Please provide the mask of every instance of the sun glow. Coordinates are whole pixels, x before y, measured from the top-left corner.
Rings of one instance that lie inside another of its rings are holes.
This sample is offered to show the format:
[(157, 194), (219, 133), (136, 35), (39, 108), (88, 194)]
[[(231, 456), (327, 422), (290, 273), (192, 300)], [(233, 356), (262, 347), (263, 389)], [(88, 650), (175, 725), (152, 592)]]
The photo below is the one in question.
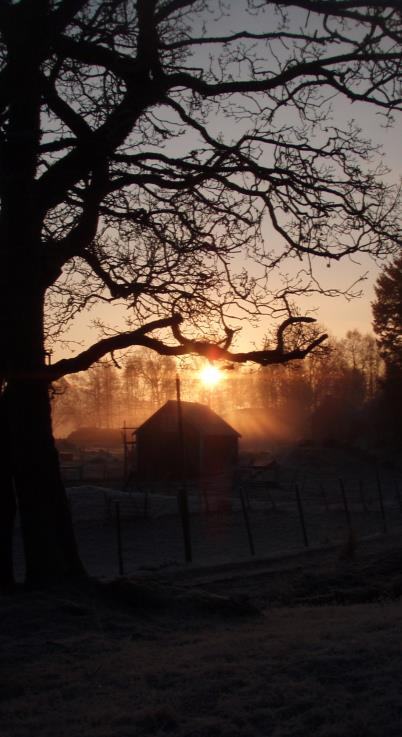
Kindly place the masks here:
[(222, 380), (222, 372), (218, 368), (213, 365), (209, 364), (203, 368), (200, 372), (200, 378), (202, 382), (206, 387), (211, 388), (213, 387)]

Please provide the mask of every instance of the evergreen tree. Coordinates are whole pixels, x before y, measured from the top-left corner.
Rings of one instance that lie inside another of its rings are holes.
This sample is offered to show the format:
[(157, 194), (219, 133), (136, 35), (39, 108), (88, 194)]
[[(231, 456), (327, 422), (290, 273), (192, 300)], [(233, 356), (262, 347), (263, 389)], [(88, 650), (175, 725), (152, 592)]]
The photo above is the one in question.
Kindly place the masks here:
[(375, 288), (376, 300), (372, 305), (374, 319), (373, 324), (374, 330), (377, 335), (381, 354), (385, 364), (385, 374), (382, 382), (381, 425), (381, 432), (383, 437), (392, 444), (399, 444), (402, 439), (401, 419), (402, 411), (402, 256), (398, 256), (388, 265), (384, 268), (377, 281)]
[(384, 268), (377, 281), (375, 288), (376, 300), (372, 305), (374, 319), (373, 324), (374, 331), (377, 335), (382, 355), (388, 369), (392, 366), (402, 372), (402, 254)]

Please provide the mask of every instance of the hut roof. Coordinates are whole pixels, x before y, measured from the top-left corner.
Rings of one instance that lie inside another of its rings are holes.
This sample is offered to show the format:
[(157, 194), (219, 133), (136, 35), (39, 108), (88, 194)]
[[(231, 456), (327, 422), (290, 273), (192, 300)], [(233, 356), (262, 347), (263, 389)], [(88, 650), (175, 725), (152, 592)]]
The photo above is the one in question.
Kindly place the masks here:
[[(240, 438), (240, 434), (217, 414), (207, 406), (197, 402), (191, 402), (181, 401), (183, 424), (189, 426), (195, 429), (202, 435), (235, 436)], [(145, 428), (150, 429), (154, 428), (164, 432), (170, 433), (177, 432), (178, 425), (177, 400), (169, 400), (139, 427), (136, 432)]]

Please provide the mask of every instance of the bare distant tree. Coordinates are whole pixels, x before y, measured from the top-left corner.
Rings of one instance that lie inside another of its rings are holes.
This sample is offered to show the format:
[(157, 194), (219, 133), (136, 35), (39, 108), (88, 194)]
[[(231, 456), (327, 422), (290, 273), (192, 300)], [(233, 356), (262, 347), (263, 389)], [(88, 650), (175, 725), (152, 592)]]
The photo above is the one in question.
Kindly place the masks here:
[[(401, 109), (401, 17), (399, 1), (321, 0), (241, 0), (235, 3), (207, 0), (0, 0), (1, 272), (1, 372), (3, 389), (1, 415), (9, 447), (1, 462), (3, 478), (0, 518), (7, 521), (8, 538), (13, 507), (13, 483), (17, 491), (26, 553), (27, 578), (32, 581), (81, 573), (52, 435), (48, 395), (49, 382), (86, 368), (109, 352), (140, 344), (170, 357), (194, 352), (212, 359), (268, 364), (303, 358), (324, 340), (321, 335), (292, 350), (287, 347), (286, 328), (309, 319), (291, 315), (291, 302), (297, 294), (319, 290), (311, 265), (315, 256), (331, 261), (357, 252), (384, 253), (399, 243), (395, 206), (396, 191), (381, 179), (382, 167), (374, 161), (375, 150), (355, 125), (337, 126), (329, 113), (335, 95), (352, 102), (366, 102), (388, 117)], [(131, 323), (125, 332), (107, 336), (73, 357), (48, 365), (45, 359), (46, 342), (83, 308), (105, 301), (129, 304)], [(266, 313), (283, 318), (274, 345), (265, 350), (238, 353), (230, 350), (237, 317), (251, 319)], [(278, 294), (272, 294), (271, 269), (290, 257), (297, 259), (301, 270), (295, 281), (285, 275)], [(1, 559), (2, 581), (13, 581), (8, 549)], [(267, 248), (261, 239), (261, 228), (266, 222), (276, 236)], [(237, 267), (240, 255), (254, 261), (256, 268)]]

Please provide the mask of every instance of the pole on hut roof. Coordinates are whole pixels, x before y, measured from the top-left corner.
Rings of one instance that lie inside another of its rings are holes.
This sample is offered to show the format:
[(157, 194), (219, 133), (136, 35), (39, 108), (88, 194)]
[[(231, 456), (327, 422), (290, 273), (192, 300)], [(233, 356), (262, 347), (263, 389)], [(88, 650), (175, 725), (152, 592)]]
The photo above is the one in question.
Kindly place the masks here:
[(185, 448), (181, 398), (180, 377), (176, 373), (176, 386), (177, 408), (178, 431), (180, 472), (181, 476), (178, 497), (178, 501), (182, 524), (185, 555), (186, 562), (192, 562), (192, 552), (188, 503), (186, 479)]

